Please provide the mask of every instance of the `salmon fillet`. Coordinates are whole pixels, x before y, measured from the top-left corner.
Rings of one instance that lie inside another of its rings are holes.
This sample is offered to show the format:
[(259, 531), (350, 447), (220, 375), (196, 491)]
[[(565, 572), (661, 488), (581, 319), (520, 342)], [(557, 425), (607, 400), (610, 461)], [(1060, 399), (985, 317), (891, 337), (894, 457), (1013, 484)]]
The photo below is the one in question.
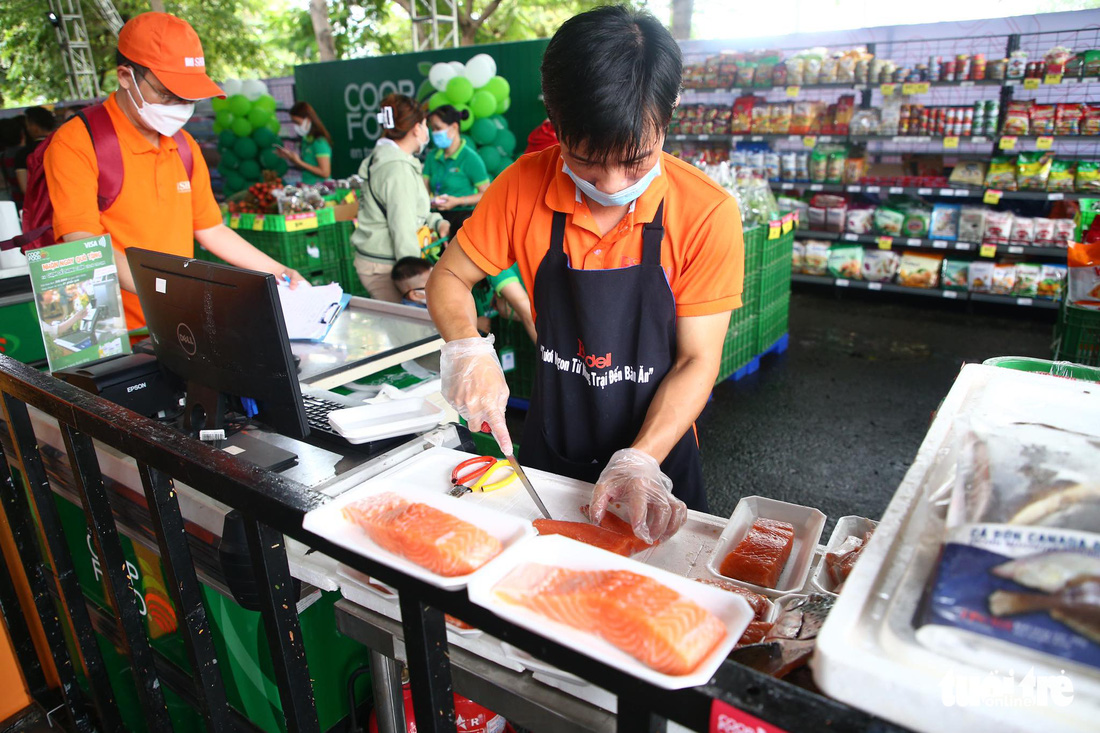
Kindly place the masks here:
[[(532, 522), (539, 535), (560, 535), (628, 557), (636, 551), (636, 544), (634, 536), (627, 536), (602, 527), (585, 522), (577, 522), (558, 520), (537, 519)], [(643, 548), (648, 546), (641, 543)]]
[(761, 642), (772, 627), (772, 623), (759, 620), (753, 620), (748, 626), (737, 643), (737, 648)]
[[(651, 547), (656, 543), (647, 543), (636, 536), (633, 528), (629, 523), (610, 511), (605, 511), (604, 516), (599, 524), (600, 527), (630, 538), (632, 542), (631, 550), (631, 554), (635, 554)], [(590, 520), (589, 509), (589, 505), (585, 505), (580, 508), (583, 515)]]
[(754, 613), (754, 620), (763, 621), (769, 610), (770, 602), (764, 596), (725, 580), (705, 578), (695, 578), (696, 582), (715, 587), (740, 595), (748, 602)]
[(392, 492), (385, 492), (350, 504), (343, 508), (343, 516), (361, 527), (373, 541), (388, 551), (403, 557), (439, 575), (450, 577), (468, 574), (479, 568), (503, 550), (499, 539), (472, 524), (427, 504), (408, 501)]
[(790, 523), (761, 518), (755, 521), (746, 535), (736, 547), (723, 560), (720, 567), (720, 573), (725, 576), (767, 588), (775, 588), (793, 548), (794, 528)]
[(723, 623), (709, 611), (652, 578), (625, 570), (579, 571), (527, 562), (515, 568), (493, 588), (496, 594), (505, 601), (526, 607), (550, 619), (598, 636), (655, 670), (670, 675), (683, 675), (693, 671), (727, 635)]

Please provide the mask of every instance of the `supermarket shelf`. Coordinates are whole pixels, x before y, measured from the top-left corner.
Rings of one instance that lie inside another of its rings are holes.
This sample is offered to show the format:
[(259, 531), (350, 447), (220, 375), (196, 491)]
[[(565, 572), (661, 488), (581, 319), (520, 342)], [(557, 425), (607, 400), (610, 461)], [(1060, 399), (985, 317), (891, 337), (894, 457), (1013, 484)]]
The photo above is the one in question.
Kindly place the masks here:
[(975, 293), (937, 289), (910, 288), (891, 283), (879, 283), (836, 278), (829, 276), (820, 276), (792, 273), (791, 277), (793, 282), (890, 293), (898, 293), (950, 300), (985, 302), (1053, 310), (1059, 309), (1056, 301), (1033, 298)]
[[(997, 80), (965, 80), (957, 81), (907, 82), (869, 83), (849, 83), (811, 84), (780, 86), (756, 86), (720, 88), (696, 88), (686, 87), (683, 91), (701, 94), (749, 94), (756, 93), (765, 94), (775, 91), (786, 91), (794, 87), (800, 91), (827, 90), (846, 90), (861, 91), (869, 89), (880, 90), (884, 86), (893, 86), (895, 89), (893, 93), (899, 96), (903, 94), (902, 86), (909, 83), (927, 83), (930, 89), (984, 86), (991, 87), (1012, 86), (1018, 83), (1022, 86), (1023, 80), (1012, 80), (1008, 82)], [(1073, 83), (1079, 80), (1063, 79), (1063, 83)], [(1094, 78), (1087, 81), (1096, 81)]]
[[(848, 140), (853, 143), (878, 142), (925, 144), (936, 144), (943, 148), (946, 138), (945, 136), (914, 135), (849, 135)], [(955, 136), (957, 145), (970, 144), (988, 144), (993, 142), (993, 138), (985, 135), (971, 135), (967, 136)]]
[[(898, 236), (890, 238), (892, 246), (943, 251), (955, 251), (978, 252), (980, 248), (980, 243), (931, 239), (927, 238), (914, 238)], [(796, 230), (795, 235), (796, 239), (814, 239), (872, 244), (878, 244), (883, 235), (843, 233), (807, 230)], [(997, 254), (1027, 255), (1065, 259), (1068, 251), (1064, 248), (1023, 245), (998, 245)]]
[[(773, 181), (768, 183), (773, 190), (782, 191), (800, 189), (816, 191), (878, 194), (907, 194), (911, 195), (968, 198), (984, 198), (985, 189), (944, 187), (912, 187), (854, 184), (839, 184), (796, 182), (781, 182)], [(1005, 200), (1030, 200), (1045, 201), (1072, 200), (1097, 197), (1097, 193), (1075, 192), (1003, 191), (1000, 197)]]

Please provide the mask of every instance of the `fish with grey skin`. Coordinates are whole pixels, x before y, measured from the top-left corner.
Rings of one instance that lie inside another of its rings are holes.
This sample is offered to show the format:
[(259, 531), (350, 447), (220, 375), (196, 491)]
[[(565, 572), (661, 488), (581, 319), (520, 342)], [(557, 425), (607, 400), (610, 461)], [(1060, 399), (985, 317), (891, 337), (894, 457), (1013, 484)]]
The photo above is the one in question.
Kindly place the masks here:
[(761, 643), (746, 646), (734, 651), (729, 658), (777, 678), (782, 678), (807, 663), (815, 647), (817, 635), (835, 601), (834, 597), (822, 594), (813, 594), (792, 604), (781, 613)]

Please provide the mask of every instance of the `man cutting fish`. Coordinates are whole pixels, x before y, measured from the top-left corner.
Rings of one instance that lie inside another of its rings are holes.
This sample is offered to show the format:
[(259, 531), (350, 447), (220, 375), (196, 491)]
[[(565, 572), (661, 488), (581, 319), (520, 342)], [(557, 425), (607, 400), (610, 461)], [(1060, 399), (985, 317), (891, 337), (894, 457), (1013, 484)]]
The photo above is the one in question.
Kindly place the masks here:
[(496, 179), (435, 268), (428, 284), (429, 311), (446, 342), (441, 356), (443, 394), (472, 426), (488, 425), (506, 455), (513, 451), (504, 416), (509, 391), (491, 340), (478, 336), (471, 287), (517, 262), (532, 300), (538, 340), (536, 380), (523, 435), (521, 456), (525, 465), (595, 483), (589, 518), (598, 524), (610, 503), (621, 502), (638, 537), (648, 542), (670, 537), (685, 522), (686, 508), (707, 509), (694, 422), (704, 407), (718, 371), (730, 312), (741, 305), (744, 254), (739, 212), (735, 200), (700, 171), (662, 152), (667, 127), (680, 95), (682, 61), (677, 43), (653, 16), (619, 7), (602, 7), (567, 20), (551, 40), (542, 62), (542, 85), (547, 111), (561, 144), (519, 159)]

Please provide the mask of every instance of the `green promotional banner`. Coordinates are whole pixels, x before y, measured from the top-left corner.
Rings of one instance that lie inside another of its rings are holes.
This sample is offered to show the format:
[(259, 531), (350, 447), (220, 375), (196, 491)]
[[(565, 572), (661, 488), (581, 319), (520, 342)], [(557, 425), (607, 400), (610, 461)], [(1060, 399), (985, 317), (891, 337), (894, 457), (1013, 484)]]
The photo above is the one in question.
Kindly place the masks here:
[(430, 67), (437, 62), (465, 62), (480, 54), (488, 54), (496, 63), (497, 74), (505, 78), (510, 86), (511, 104), (504, 115), (517, 140), (516, 154), (522, 154), (528, 134), (546, 118), (545, 110), (540, 99), (540, 65), (548, 39), (464, 47), (417, 53), (355, 59), (298, 66), (295, 70), (296, 99), (311, 103), (334, 138), (332, 165), (334, 177), (343, 177), (356, 173), (361, 162), (373, 148), (380, 134), (380, 126), (375, 117), (382, 99), (389, 94), (398, 93), (428, 101), (424, 91)]

